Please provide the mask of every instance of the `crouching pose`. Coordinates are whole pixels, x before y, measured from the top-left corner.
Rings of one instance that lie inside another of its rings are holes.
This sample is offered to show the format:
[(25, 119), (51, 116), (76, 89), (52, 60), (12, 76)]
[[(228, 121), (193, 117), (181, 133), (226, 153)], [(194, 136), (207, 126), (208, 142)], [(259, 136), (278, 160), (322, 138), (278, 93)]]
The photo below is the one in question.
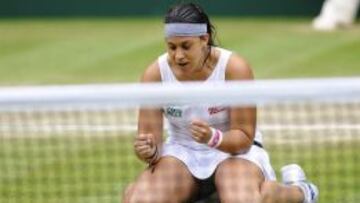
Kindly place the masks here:
[[(275, 175), (270, 163), (268, 155), (262, 145), (261, 133), (256, 129), (256, 107), (227, 107), (220, 104), (208, 105), (199, 104), (188, 106), (169, 105), (158, 109), (141, 108), (139, 113), (138, 132), (134, 145), (135, 151), (138, 157), (150, 165), (124, 193), (122, 202), (129, 203), (167, 203), (196, 202), (216, 192), (221, 203), (271, 203), (315, 203), (318, 195), (317, 188), (312, 184), (306, 181), (304, 173), (298, 165), (288, 165), (283, 170), (285, 184), (275, 182)], [(207, 83), (217, 82), (253, 80), (253, 74), (251, 69), (244, 59), (228, 50), (214, 46), (213, 27), (207, 15), (197, 4), (179, 4), (169, 10), (165, 18), (165, 42), (168, 50), (148, 67), (142, 77), (142, 82), (180, 83), (187, 81), (203, 81)], [(169, 125), (167, 141), (163, 141), (163, 115), (167, 118)]]

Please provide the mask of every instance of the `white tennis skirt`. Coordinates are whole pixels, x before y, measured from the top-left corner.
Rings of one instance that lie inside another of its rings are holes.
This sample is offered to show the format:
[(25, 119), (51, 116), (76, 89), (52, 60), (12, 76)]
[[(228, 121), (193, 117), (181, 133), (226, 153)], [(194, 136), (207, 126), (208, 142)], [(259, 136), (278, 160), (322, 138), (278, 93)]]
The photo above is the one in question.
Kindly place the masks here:
[(171, 156), (176, 158), (182, 161), (187, 167), (194, 177), (201, 179), (205, 179), (210, 177), (214, 172), (219, 164), (227, 158), (234, 157), (247, 160), (253, 163), (259, 167), (263, 174), (266, 180), (276, 180), (276, 176), (272, 167), (270, 161), (268, 154), (264, 149), (253, 144), (249, 151), (243, 154), (235, 155), (231, 155), (227, 153), (220, 151), (216, 149), (203, 150), (199, 150), (193, 149), (175, 142), (164, 142), (162, 153), (162, 156)]

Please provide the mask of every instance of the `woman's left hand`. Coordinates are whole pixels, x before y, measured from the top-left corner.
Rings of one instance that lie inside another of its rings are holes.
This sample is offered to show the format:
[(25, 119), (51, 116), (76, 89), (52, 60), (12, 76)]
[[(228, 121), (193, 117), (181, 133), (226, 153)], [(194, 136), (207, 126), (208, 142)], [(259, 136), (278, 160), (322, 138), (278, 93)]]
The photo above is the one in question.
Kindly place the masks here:
[(208, 123), (201, 120), (195, 119), (193, 119), (190, 126), (190, 130), (195, 141), (199, 142), (200, 143), (207, 144), (209, 141), (212, 135), (212, 131), (211, 128)]

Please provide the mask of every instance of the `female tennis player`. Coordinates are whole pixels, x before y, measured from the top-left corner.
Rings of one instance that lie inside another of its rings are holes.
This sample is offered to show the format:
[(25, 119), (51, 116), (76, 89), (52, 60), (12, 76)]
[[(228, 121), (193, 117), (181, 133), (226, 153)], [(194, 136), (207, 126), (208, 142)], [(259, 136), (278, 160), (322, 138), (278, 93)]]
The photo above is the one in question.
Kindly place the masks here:
[[(318, 192), (316, 186), (306, 181), (305, 176), (298, 165), (290, 165), (283, 168), (283, 173), (286, 184), (275, 182), (276, 178), (267, 153), (263, 148), (261, 134), (256, 128), (256, 107), (227, 107), (220, 104), (208, 105), (198, 105), (187, 106), (169, 105), (159, 109), (139, 109), (138, 134), (133, 145), (139, 159), (149, 163), (150, 167), (141, 173), (135, 182), (128, 187), (124, 195), (123, 203), (162, 203), (195, 202), (203, 199), (216, 192), (221, 202), (240, 203), (258, 203), (262, 202), (285, 203), (312, 203), (316, 202)], [(167, 51), (148, 67), (142, 77), (142, 82), (182, 83), (188, 81), (201, 81), (205, 83), (253, 80), (253, 74), (249, 65), (244, 59), (228, 50), (214, 46), (214, 29), (207, 15), (200, 6), (192, 3), (174, 5), (165, 15), (165, 39)], [(167, 141), (163, 141), (163, 115), (167, 118), (169, 125)]]

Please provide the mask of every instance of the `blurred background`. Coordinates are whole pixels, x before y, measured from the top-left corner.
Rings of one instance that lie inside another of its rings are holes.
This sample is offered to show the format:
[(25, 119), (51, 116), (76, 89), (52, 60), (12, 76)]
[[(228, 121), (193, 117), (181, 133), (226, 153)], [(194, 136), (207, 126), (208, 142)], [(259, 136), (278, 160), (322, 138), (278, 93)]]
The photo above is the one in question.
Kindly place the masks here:
[[(0, 87), (10, 86), (127, 83), (137, 82), (145, 68), (165, 51), (163, 32), (163, 16), (169, 6), (180, 1), (152, 0), (1, 0), (0, 5)], [(118, 202), (122, 190), (146, 166), (134, 157), (132, 147), (132, 138), (135, 133), (136, 117), (133, 111), (128, 112), (111, 110), (84, 112), (76, 109), (75, 112), (34, 112), (0, 113), (0, 203), (37, 202)], [(345, 28), (322, 31), (313, 29), (312, 20), (320, 14), (324, 0), (224, 0), (212, 1), (200, 0), (196, 2), (202, 5), (209, 15), (217, 30), (217, 45), (232, 50), (248, 60), (254, 70), (256, 79), (348, 77), (360, 76), (360, 26), (357, 21)], [(260, 113), (260, 123), (267, 125), (270, 142), (266, 143), (277, 173), (282, 165), (293, 161), (302, 165), (310, 178), (319, 185), (321, 192), (320, 203), (360, 203), (359, 160), (359, 104), (358, 104), (319, 106), (275, 107), (270, 108), (271, 113)], [(326, 121), (344, 124), (342, 129), (323, 127), (319, 129), (305, 126), (318, 123), (322, 124)], [(275, 127), (280, 123), (285, 124), (299, 123), (304, 127), (281, 130)], [(132, 131), (124, 131), (115, 124), (131, 126)], [(314, 134), (319, 135), (312, 140), (302, 139), (305, 134), (308, 139)]]
[[(93, 83), (107, 83), (136, 81), (146, 66), (164, 51), (162, 18), (168, 7), (179, 1), (104, 0), (106, 1), (56, 0), (49, 1), (41, 0), (2, 0), (0, 4), (0, 84), (5, 85), (34, 84)], [(360, 74), (358, 54), (360, 52), (359, 25), (347, 29), (330, 32), (320, 32), (312, 29), (311, 22), (320, 12), (323, 1), (319, 0), (306, 1), (302, 0), (260, 0), (256, 1), (248, 0), (238, 1), (232, 0), (222, 1), (198, 1), (210, 15), (217, 29), (218, 45), (233, 50), (246, 58), (253, 66), (257, 78), (351, 76)]]

